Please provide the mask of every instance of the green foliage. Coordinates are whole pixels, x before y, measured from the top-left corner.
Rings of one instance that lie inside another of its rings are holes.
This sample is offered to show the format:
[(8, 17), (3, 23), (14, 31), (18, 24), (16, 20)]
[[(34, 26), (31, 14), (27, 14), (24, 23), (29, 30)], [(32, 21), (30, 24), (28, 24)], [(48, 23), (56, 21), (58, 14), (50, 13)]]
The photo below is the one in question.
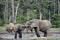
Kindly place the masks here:
[[(57, 14), (59, 12), (57, 11), (58, 9), (57, 8), (58, 8), (58, 5), (56, 0), (20, 0), (20, 3), (19, 3), (18, 13), (22, 14), (23, 13), (23, 17), (20, 17), (20, 15), (19, 14), (17, 15), (18, 17), (16, 18), (17, 23), (23, 23), (27, 21), (27, 13), (30, 15), (28, 16), (30, 19), (28, 20), (35, 19), (35, 18), (38, 18), (39, 19), (40, 15), (39, 15), (39, 9), (43, 15), (43, 19), (48, 19), (49, 14), (48, 14), (49, 12), (48, 12), (50, 10), (52, 12), (50, 13), (52, 17), (51, 18), (52, 18), (52, 25), (53, 25), (53, 27), (60, 27), (60, 21), (59, 21), (60, 20), (59, 16), (60, 17), (60, 14)], [(2, 18), (0, 19), (0, 25), (3, 22), (3, 16), (5, 15), (3, 13), (5, 6), (3, 6), (3, 4), (2, 5), (0, 5), (0, 18)], [(8, 0), (8, 16), (6, 21), (6, 23), (10, 23), (10, 21), (8, 20), (8, 17), (10, 17), (11, 16), (11, 0)], [(16, 6), (17, 6), (18, 0), (14, 0), (14, 6), (15, 8), (14, 8), (14, 11), (16, 11)], [(30, 9), (31, 11), (30, 12), (27, 12), (27, 9)], [(23, 10), (22, 13), (20, 13), (21, 9)], [(54, 12), (54, 11), (56, 11)], [(31, 12), (31, 13), (30, 13)], [(18, 15), (19, 15), (19, 16)]]
[(2, 30), (6, 30), (6, 27), (4, 26), (0, 26), (0, 32)]
[(52, 23), (53, 27), (57, 27), (56, 28), (60, 27), (60, 14), (56, 14), (52, 15)]
[(0, 4), (0, 17), (2, 20), (4, 16), (3, 15), (3, 11), (4, 9), (3, 6), (4, 8), (3, 4)]
[(0, 26), (1, 26), (5, 25), (3, 23), (3, 21), (4, 20), (0, 19)]
[(30, 39), (26, 38), (23, 40), (60, 40), (60, 38), (41, 38), (40, 37), (31, 39), (29, 38)]

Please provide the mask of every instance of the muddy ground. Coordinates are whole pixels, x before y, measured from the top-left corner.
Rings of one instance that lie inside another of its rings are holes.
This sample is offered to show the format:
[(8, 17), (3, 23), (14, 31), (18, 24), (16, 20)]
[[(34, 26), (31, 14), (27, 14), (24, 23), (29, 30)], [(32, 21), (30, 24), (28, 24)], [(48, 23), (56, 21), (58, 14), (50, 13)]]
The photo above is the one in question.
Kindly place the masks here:
[[(6, 31), (0, 31), (0, 40), (3, 39), (1, 40), (10, 39), (14, 39), (14, 33), (9, 33)], [(54, 31), (49, 31), (47, 37), (59, 38), (60, 38), (60, 31), (58, 30)], [(29, 39), (36, 38), (38, 37), (36, 36), (34, 32), (34, 36), (33, 33), (24, 33), (23, 31), (22, 38), (22, 39), (27, 38), (31, 38)], [(44, 34), (41, 32), (40, 33), (40, 34), (42, 38)], [(33, 36), (32, 37), (32, 35), (33, 35)], [(19, 38), (18, 37), (18, 39), (19, 39)]]

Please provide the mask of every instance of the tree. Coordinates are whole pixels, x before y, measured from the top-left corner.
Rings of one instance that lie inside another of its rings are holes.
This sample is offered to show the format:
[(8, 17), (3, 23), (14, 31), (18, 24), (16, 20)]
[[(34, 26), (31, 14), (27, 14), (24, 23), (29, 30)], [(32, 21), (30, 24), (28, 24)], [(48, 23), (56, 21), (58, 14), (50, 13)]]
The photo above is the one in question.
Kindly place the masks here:
[(11, 0), (12, 5), (11, 3), (12, 9), (12, 18), (11, 22), (16, 23), (15, 19), (16, 21), (15, 16), (16, 16), (14, 12), (14, 0)]
[(52, 25), (54, 26), (51, 26), (57, 28), (60, 27), (60, 14), (55, 14), (53, 15), (52, 16)]
[(16, 14), (15, 18), (15, 22), (16, 22), (16, 18), (19, 6), (20, 0), (18, 0), (18, 5), (17, 3), (16, 9), (15, 16)]

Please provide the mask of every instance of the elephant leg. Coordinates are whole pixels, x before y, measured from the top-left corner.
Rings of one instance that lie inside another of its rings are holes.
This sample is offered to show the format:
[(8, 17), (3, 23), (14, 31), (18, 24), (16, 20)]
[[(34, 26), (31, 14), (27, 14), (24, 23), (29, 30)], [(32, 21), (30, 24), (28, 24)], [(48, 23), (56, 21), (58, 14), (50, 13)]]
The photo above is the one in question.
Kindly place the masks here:
[(19, 38), (22, 38), (22, 31), (21, 30), (17, 33), (19, 34)]
[(38, 38), (39, 37), (40, 37), (39, 31), (37, 27), (34, 27), (35, 32)]
[(14, 38), (17, 39), (17, 33), (16, 31), (15, 36)]
[(30, 30), (32, 34), (31, 37), (35, 36), (34, 35), (34, 31), (32, 27)]
[(44, 37), (47, 37), (47, 31), (44, 32)]
[(31, 33), (33, 33), (33, 28), (30, 28)]

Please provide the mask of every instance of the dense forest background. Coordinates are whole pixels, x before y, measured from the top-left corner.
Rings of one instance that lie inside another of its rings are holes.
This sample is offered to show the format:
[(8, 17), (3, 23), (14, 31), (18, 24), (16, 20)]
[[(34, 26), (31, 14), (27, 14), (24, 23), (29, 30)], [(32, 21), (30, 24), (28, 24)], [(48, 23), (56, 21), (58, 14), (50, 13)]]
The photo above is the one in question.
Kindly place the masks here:
[(29, 20), (34, 19), (39, 19), (42, 20), (40, 19), (45, 20), (50, 20), (52, 24), (52, 28), (53, 27), (57, 28), (60, 27), (60, 0), (0, 0), (0, 25), (3, 25), (5, 23), (11, 23), (9, 22), (18, 23), (24, 23)]

